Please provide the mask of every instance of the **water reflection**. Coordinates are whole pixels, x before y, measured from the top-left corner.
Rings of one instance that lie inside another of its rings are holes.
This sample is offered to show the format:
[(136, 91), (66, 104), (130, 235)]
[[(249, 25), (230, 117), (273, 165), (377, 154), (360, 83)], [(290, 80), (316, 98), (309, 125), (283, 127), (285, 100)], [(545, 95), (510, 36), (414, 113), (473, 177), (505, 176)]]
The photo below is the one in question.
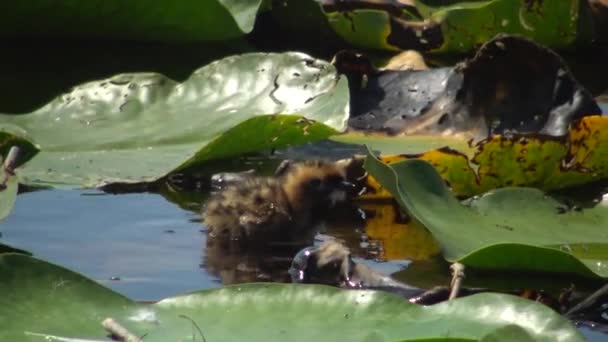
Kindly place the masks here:
[(270, 250), (263, 248), (240, 248), (214, 240), (206, 243), (202, 265), (206, 271), (216, 276), (223, 285), (254, 282), (278, 282), (287, 283), (291, 281), (288, 272), (287, 272), (293, 257), (303, 246), (287, 246)]
[[(269, 247), (249, 246), (243, 246), (233, 243), (215, 240), (207, 240), (203, 253), (203, 265), (208, 272), (218, 277), (223, 285), (251, 282), (280, 282), (287, 283), (292, 281), (288, 271), (294, 256), (307, 245), (285, 245)], [(357, 247), (358, 255), (366, 255), (365, 250), (361, 248), (363, 221), (356, 207), (348, 206), (336, 209), (336, 215), (324, 225), (326, 229), (316, 241), (316, 245), (325, 239), (323, 234), (337, 238), (347, 244)]]
[(2, 242), (31, 252), (37, 257), (81, 273), (125, 295), (138, 300), (153, 300), (193, 290), (218, 286), (212, 277), (199, 271), (201, 240), (205, 238), (200, 232), (200, 224), (193, 213), (181, 210), (158, 195), (148, 193), (117, 195), (109, 195), (94, 191), (45, 190), (18, 194), (15, 208), (5, 221), (1, 221)]

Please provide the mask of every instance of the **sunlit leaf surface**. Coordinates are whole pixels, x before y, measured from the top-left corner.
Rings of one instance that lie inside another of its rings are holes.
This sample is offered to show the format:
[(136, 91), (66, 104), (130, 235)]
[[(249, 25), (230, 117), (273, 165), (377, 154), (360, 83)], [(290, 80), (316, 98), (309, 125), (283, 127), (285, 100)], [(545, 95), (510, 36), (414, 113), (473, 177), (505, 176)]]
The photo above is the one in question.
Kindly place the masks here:
[(0, 289), (4, 294), (0, 300), (0, 339), (8, 341), (44, 341), (47, 336), (104, 339), (106, 334), (100, 324), (105, 318), (112, 317), (136, 335), (146, 334), (145, 341), (184, 341), (201, 340), (201, 334), (209, 341), (274, 341), (279, 340), (302, 341), (383, 341), (435, 339), (448, 337), (463, 340), (475, 340), (491, 335), (503, 342), (514, 336), (523, 337), (520, 341), (582, 341), (583, 339), (571, 323), (543, 305), (512, 296), (489, 294), (476, 295), (429, 307), (418, 306), (394, 295), (382, 292), (346, 290), (323, 286), (280, 284), (245, 284), (192, 293), (165, 299), (153, 305), (137, 304), (75, 273), (51, 264), (26, 256), (14, 254), (0, 255)]
[(38, 184), (98, 186), (109, 183), (136, 183), (153, 181), (175, 170), (211, 159), (235, 156), (247, 152), (283, 147), (299, 143), (321, 139), (345, 128), (349, 103), (348, 86), (345, 78), (337, 76), (334, 68), (328, 63), (300, 53), (267, 54), (252, 53), (225, 58), (212, 63), (196, 71), (184, 83), (178, 83), (162, 75), (151, 73), (123, 74), (77, 86), (69, 93), (61, 95), (39, 110), (23, 115), (0, 115), (0, 129), (31, 138), (40, 146), (41, 152), (19, 172), (21, 182)]
[(410, 215), (430, 230), (441, 246), (442, 253), (448, 261), (459, 261), (470, 266), (487, 269), (520, 270), (573, 274), (592, 276), (608, 277), (608, 236), (603, 229), (608, 221), (608, 208), (600, 204), (592, 208), (572, 208), (546, 195), (540, 190), (529, 188), (507, 188), (491, 191), (462, 204), (455, 198), (435, 169), (428, 162), (421, 160), (407, 160), (392, 164), (386, 164), (369, 154), (364, 166), (395, 198)]

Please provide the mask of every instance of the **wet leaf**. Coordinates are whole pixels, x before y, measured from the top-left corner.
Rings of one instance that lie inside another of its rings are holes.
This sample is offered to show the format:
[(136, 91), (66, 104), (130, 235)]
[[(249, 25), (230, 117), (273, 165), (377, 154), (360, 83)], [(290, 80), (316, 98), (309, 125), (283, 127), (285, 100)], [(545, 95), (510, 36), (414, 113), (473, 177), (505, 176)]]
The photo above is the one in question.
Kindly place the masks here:
[(15, 166), (17, 167), (21, 165), (29, 160), (38, 153), (38, 148), (25, 138), (6, 132), (0, 131), (0, 157), (4, 160), (8, 153), (10, 149), (14, 146), (19, 147), (20, 151), (18, 160), (16, 162)]
[(583, 341), (582, 337), (570, 322), (545, 306), (513, 296), (490, 294), (475, 295), (428, 307), (416, 306), (394, 295), (382, 292), (347, 290), (315, 285), (271, 284), (246, 284), (192, 293), (165, 299), (151, 305), (137, 304), (71, 271), (27, 256), (12, 254), (5, 254), (0, 257), (0, 290), (4, 295), (0, 299), (0, 339), (10, 341), (43, 341), (47, 335), (77, 338), (104, 339), (106, 335), (100, 323), (107, 317), (112, 317), (136, 335), (146, 334), (145, 341), (186, 341), (199, 340), (201, 332), (207, 341), (267, 341), (288, 339), (292, 341), (332, 341), (341, 340), (358, 341), (433, 340), (447, 337), (463, 340), (475, 340), (491, 335), (502, 341), (520, 335), (523, 341)]
[(19, 172), (20, 180), (25, 183), (64, 185), (98, 186), (110, 183), (135, 183), (155, 181), (171, 172), (215, 158), (224, 158), (262, 149), (278, 148), (308, 141), (319, 140), (344, 129), (348, 113), (349, 94), (346, 79), (337, 76), (334, 68), (327, 63), (299, 53), (267, 54), (251, 53), (226, 58), (212, 63), (196, 71), (184, 83), (178, 83), (162, 75), (152, 73), (122, 74), (103, 80), (91, 82), (75, 87), (71, 92), (60, 96), (45, 106), (31, 113), (22, 115), (0, 115), (0, 129), (32, 137), (42, 152)]
[(29, 255), (31, 256), (33, 254), (29, 252), (24, 250), (12, 247), (11, 246), (0, 243), (0, 254), (7, 253), (15, 253)]
[[(456, 195), (466, 197), (483, 193), (492, 189), (511, 186), (520, 186), (533, 187), (546, 191), (557, 190), (589, 183), (608, 178), (608, 117), (588, 116), (574, 123), (570, 128), (567, 136), (563, 138), (555, 138), (550, 136), (517, 134), (501, 136), (493, 136), (461, 152), (450, 148), (443, 148), (417, 154), (380, 156), (381, 160), (390, 164), (407, 159), (421, 159), (432, 164)], [(389, 196), (376, 181), (370, 177), (367, 182), (368, 193), (362, 197), (380, 198)], [(375, 144), (374, 149), (380, 149), (383, 145)], [(396, 142), (407, 141), (405, 138)]]
[(608, 221), (608, 208), (598, 204), (592, 208), (571, 208), (546, 195), (540, 190), (529, 188), (505, 188), (492, 191), (463, 204), (456, 199), (432, 165), (422, 160), (408, 160), (388, 165), (368, 154), (365, 167), (395, 198), (408, 213), (430, 230), (441, 246), (444, 257), (451, 262), (458, 261), (470, 266), (485, 269), (523, 270), (608, 277), (608, 236), (602, 228)]
[(25, 2), (4, 2), (0, 7), (0, 36), (6, 37), (41, 36), (99, 38), (129, 40), (141, 40), (174, 42), (213, 41), (232, 39), (245, 35), (253, 29), (257, 14), (262, 6), (263, 0), (243, 1), (218, 0), (198, 1), (184, 1), (167, 6), (164, 2), (151, 3), (144, 1), (129, 1), (77, 2), (65, 0), (59, 1), (42, 0), (35, 3)]
[(586, 16), (586, 4), (578, 0), (550, 1), (530, 1), (520, 2), (508, 0), (462, 1), (443, 6), (429, 6), (427, 1), (405, 2), (383, 1), (367, 1), (347, 2), (331, 0), (321, 1), (323, 10), (332, 28), (349, 43), (360, 48), (392, 50), (414, 50), (434, 52), (467, 52), (499, 33), (506, 33), (522, 35), (554, 48), (566, 48), (578, 41), (590, 41), (590, 20), (578, 20)]

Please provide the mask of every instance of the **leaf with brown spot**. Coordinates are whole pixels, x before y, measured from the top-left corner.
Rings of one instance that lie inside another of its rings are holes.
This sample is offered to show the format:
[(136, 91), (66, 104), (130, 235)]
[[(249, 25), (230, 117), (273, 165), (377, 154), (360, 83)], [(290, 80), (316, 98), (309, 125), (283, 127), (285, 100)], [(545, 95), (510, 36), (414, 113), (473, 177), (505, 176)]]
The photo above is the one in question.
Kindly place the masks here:
[[(518, 134), (507, 136), (493, 136), (473, 146), (473, 150), (464, 153), (444, 148), (413, 155), (388, 155), (379, 157), (384, 163), (391, 164), (408, 159), (419, 159), (427, 161), (435, 168), (457, 196), (472, 196), (494, 189), (509, 186), (521, 186), (532, 187), (547, 191), (556, 190), (581, 185), (608, 178), (608, 117), (596, 116), (588, 116), (571, 124), (567, 137), (559, 138), (535, 134), (531, 135)], [(366, 185), (368, 192), (361, 198), (385, 198), (391, 196), (369, 175)]]
[(496, 0), (474, 1), (462, 1), (442, 6), (430, 6), (421, 1), (406, 4), (393, 1), (346, 1), (324, 0), (319, 2), (328, 22), (335, 32), (352, 45), (359, 48), (380, 49), (393, 51), (414, 49), (420, 51), (450, 53), (466, 53), (498, 33), (516, 34), (533, 39), (545, 45), (556, 48), (565, 48), (576, 42), (590, 42), (592, 21), (585, 19), (585, 4), (581, 4), (582, 0), (534, 1), (532, 7), (530, 1)]

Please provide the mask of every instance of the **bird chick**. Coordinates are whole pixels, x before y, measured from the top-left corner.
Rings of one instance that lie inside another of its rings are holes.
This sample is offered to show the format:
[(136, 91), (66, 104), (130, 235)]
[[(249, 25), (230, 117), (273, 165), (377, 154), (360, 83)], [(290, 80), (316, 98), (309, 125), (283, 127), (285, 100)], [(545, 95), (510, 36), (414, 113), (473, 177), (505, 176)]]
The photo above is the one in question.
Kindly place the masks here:
[(226, 239), (253, 242), (276, 243), (287, 242), (308, 243), (312, 241), (318, 224), (322, 222), (332, 208), (348, 199), (352, 186), (345, 178), (345, 170), (331, 162), (320, 161), (284, 162), (276, 173), (275, 177), (248, 177), (237, 183), (229, 185), (210, 199), (204, 210), (204, 223), (208, 226), (209, 239)]

